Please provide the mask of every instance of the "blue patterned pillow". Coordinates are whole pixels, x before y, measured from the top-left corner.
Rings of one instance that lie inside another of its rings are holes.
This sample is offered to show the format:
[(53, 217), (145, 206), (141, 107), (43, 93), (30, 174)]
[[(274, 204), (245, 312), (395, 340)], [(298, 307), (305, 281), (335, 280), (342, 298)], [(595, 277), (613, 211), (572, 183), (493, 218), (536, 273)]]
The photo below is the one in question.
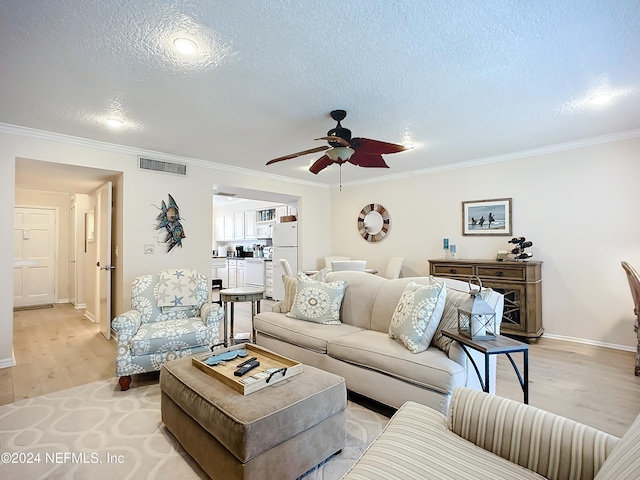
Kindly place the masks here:
[(340, 309), (347, 283), (346, 281), (339, 281), (328, 283), (317, 281), (309, 278), (303, 274), (299, 274), (295, 295), (291, 309), (286, 315), (293, 318), (324, 324), (340, 324)]
[(436, 330), (443, 312), (446, 298), (446, 285), (442, 283), (434, 283), (430, 285), (424, 285), (411, 281), (407, 285), (393, 314), (389, 329), (390, 337), (397, 340), (413, 353), (418, 353), (427, 349)]

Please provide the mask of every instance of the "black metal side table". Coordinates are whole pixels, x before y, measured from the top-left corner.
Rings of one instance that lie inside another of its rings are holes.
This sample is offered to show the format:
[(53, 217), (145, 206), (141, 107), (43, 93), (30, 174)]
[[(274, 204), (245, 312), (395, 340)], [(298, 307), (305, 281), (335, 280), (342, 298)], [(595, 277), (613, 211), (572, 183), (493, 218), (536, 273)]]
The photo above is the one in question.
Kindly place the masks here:
[[(449, 329), (441, 331), (443, 335), (454, 340), (459, 343), (463, 350), (470, 360), (476, 372), (483, 390), (488, 393), (490, 388), (489, 361), (491, 355), (505, 354), (511, 363), (517, 376), (524, 395), (524, 403), (528, 404), (529, 400), (528, 381), (528, 344), (515, 340), (505, 336), (499, 335), (494, 339), (475, 341), (459, 333), (457, 329)], [(484, 367), (485, 373), (484, 381), (476, 363), (467, 348), (467, 347), (477, 351), (483, 354), (485, 359), (485, 363)], [(510, 354), (515, 352), (522, 352), (524, 364), (523, 367), (523, 377)]]

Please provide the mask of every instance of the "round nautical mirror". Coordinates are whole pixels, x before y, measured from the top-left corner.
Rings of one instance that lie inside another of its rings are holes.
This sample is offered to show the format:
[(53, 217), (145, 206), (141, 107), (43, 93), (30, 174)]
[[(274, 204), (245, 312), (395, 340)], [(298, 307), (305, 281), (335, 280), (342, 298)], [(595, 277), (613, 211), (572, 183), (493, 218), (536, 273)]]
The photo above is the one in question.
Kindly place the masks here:
[(365, 206), (361, 211), (358, 217), (358, 229), (361, 236), (366, 240), (370, 242), (377, 242), (383, 240), (389, 231), (390, 225), (390, 219), (388, 211), (381, 205), (373, 203)]

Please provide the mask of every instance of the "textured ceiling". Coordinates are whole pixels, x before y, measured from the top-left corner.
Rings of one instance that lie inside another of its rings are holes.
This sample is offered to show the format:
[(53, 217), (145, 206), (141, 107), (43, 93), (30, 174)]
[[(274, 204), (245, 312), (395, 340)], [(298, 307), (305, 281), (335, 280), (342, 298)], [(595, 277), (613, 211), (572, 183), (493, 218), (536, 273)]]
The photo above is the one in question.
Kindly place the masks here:
[[(0, 122), (203, 160), (334, 185), (338, 182), (339, 167), (333, 165), (316, 176), (306, 170), (319, 154), (305, 156), (266, 167), (266, 160), (323, 144), (312, 140), (335, 126), (328, 111), (338, 108), (349, 111), (343, 125), (359, 136), (415, 146), (411, 151), (385, 156), (390, 170), (342, 167), (343, 183), (495, 156), (640, 128), (640, 3), (636, 0), (470, 1), (332, 0), (210, 1), (89, 0), (0, 1)], [(181, 57), (172, 48), (173, 39), (186, 36), (199, 43), (199, 51), (192, 57)], [(595, 108), (586, 99), (605, 89), (613, 94), (610, 104)], [(104, 121), (113, 115), (122, 117), (126, 125), (117, 131), (104, 126)]]

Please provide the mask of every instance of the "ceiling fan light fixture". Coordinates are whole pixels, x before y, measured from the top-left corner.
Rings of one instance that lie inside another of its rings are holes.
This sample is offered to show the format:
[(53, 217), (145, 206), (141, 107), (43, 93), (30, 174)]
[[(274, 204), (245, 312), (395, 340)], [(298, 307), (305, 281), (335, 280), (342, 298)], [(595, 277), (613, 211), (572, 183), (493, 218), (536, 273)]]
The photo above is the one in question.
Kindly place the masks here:
[(343, 162), (348, 161), (355, 152), (355, 150), (351, 148), (347, 147), (335, 147), (326, 151), (325, 153), (331, 160), (335, 162), (339, 161)]

